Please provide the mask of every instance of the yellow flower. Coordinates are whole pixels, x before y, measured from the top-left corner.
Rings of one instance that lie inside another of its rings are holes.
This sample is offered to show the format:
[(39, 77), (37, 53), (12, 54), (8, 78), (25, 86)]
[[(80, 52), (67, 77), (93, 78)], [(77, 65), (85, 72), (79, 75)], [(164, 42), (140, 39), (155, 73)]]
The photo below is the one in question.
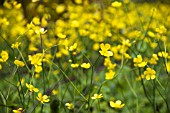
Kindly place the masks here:
[(1, 59), (0, 57), (0, 62), (6, 62), (8, 60), (9, 56), (7, 51), (3, 51), (0, 53)]
[(168, 57), (168, 53), (163, 51), (162, 52), (158, 52), (158, 56), (161, 57), (167, 58)]
[(43, 28), (35, 27), (34, 31), (35, 31), (36, 34), (44, 34), (48, 31)]
[(95, 99), (99, 99), (103, 97), (103, 95), (101, 94), (94, 94), (94, 96), (90, 98)]
[(69, 51), (74, 51), (77, 47), (77, 43), (74, 43), (71, 47), (70, 45)]
[(52, 89), (52, 95), (55, 95), (59, 93), (59, 91), (54, 89), (53, 91)]
[(125, 104), (121, 104), (123, 103), (119, 100), (115, 101), (117, 102), (110, 101), (110, 106), (116, 109), (118, 109), (122, 108)]
[(122, 5), (122, 3), (117, 1), (113, 2), (112, 2), (111, 6), (116, 7), (121, 7)]
[(100, 44), (100, 46), (101, 50), (99, 51), (101, 55), (105, 56), (106, 57), (114, 56), (112, 55), (114, 54), (110, 51), (107, 51), (111, 48), (110, 44), (102, 44), (104, 43)]
[(25, 81), (24, 77), (23, 79), (22, 77), (18, 83), (17, 82), (17, 86), (18, 86), (22, 85)]
[(25, 66), (24, 62), (17, 60), (16, 61), (15, 59), (14, 64), (18, 66), (16, 67), (21, 67)]
[(43, 104), (50, 101), (49, 96), (45, 95), (42, 95), (42, 93), (38, 93), (37, 100), (41, 102)]
[(157, 60), (159, 60), (157, 54), (152, 54), (152, 57), (149, 61), (149, 63), (155, 65), (153, 64), (157, 64)]
[(23, 111), (23, 108), (19, 108), (11, 111), (13, 111), (13, 113), (23, 113), (24, 109)]
[(156, 74), (155, 70), (154, 70), (150, 68), (146, 68), (146, 72), (145, 70), (144, 73), (146, 80), (155, 79), (156, 78)]
[(79, 67), (79, 64), (71, 64), (72, 69), (73, 68), (75, 68)]
[(28, 55), (28, 60), (32, 62), (30, 63), (33, 65), (42, 65), (42, 62), (44, 55), (43, 53), (37, 53), (37, 54), (30, 56), (32, 55)]
[(16, 48), (16, 50), (19, 46), (20, 44), (21, 46), (21, 42), (16, 42), (16, 43), (11, 45), (11, 48), (14, 48), (12, 49)]
[(57, 36), (62, 39), (66, 38), (66, 35), (62, 34), (63, 33), (58, 33)]
[(65, 105), (68, 109), (72, 110), (70, 109), (74, 109), (74, 105), (71, 103), (66, 103)]
[(62, 5), (58, 5), (56, 8), (56, 12), (59, 13), (63, 13), (65, 10), (65, 5), (61, 4)]
[(170, 62), (167, 62), (166, 65), (168, 73), (169, 71), (170, 73)]
[(42, 66), (35, 65), (35, 72), (39, 73), (43, 70)]
[(90, 63), (83, 63), (82, 62), (81, 67), (86, 69), (90, 68), (91, 64), (90, 66)]
[(110, 71), (105, 74), (105, 79), (108, 80), (113, 79), (113, 78), (115, 74), (116, 73), (112, 70), (108, 70)]
[(137, 58), (134, 58), (133, 62), (135, 63), (134, 66), (141, 67), (145, 67), (147, 64), (147, 62), (144, 62), (141, 55), (137, 55)]
[(127, 39), (128, 40), (123, 40), (122, 43), (123, 46), (127, 46), (130, 47), (131, 45), (130, 41)]
[(0, 63), (0, 71), (2, 69), (2, 65)]
[(30, 92), (38, 92), (39, 91), (37, 87), (36, 89), (33, 85), (29, 84), (26, 83), (26, 87), (28, 88)]

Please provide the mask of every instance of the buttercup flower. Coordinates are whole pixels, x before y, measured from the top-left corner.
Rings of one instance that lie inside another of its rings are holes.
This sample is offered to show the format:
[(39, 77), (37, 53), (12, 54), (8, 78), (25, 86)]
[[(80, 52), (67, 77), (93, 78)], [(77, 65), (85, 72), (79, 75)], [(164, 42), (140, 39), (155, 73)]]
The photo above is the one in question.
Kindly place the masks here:
[(19, 46), (20, 44), (21, 46), (21, 42), (16, 42), (16, 43), (11, 45), (11, 48), (14, 48), (12, 49), (16, 48), (16, 50)]
[(103, 97), (103, 95), (101, 94), (94, 94), (94, 96), (90, 98), (95, 99), (99, 99)]
[(115, 7), (119, 7), (122, 6), (122, 3), (117, 1), (113, 2), (112, 2), (111, 6)]
[(38, 92), (39, 91), (37, 87), (36, 89), (33, 85), (29, 84), (26, 83), (26, 87), (28, 88), (30, 92)]
[(74, 109), (74, 105), (71, 103), (66, 103), (65, 105), (68, 109), (72, 110), (70, 109)]
[(3, 51), (0, 53), (1, 59), (0, 57), (0, 62), (6, 62), (8, 60), (9, 56), (7, 51)]
[(155, 70), (154, 70), (150, 68), (146, 68), (146, 72), (145, 70), (144, 73), (146, 80), (155, 79), (156, 78), (156, 74)]
[(24, 62), (17, 60), (16, 61), (15, 59), (14, 64), (18, 66), (16, 67), (21, 67), (25, 66)]
[(90, 66), (90, 63), (83, 63), (82, 62), (81, 67), (86, 69), (90, 68), (91, 64)]
[(99, 53), (103, 56), (108, 57), (113, 56), (113, 53), (111, 51), (107, 51), (111, 48), (110, 44), (102, 44), (104, 43), (100, 44), (101, 51), (100, 49)]
[(23, 108), (19, 108), (11, 111), (13, 111), (13, 113), (23, 113), (24, 109), (23, 111)]
[(119, 100), (115, 101), (117, 102), (110, 101), (110, 106), (116, 109), (118, 109), (122, 108), (125, 104), (121, 104), (123, 103)]
[(71, 67), (74, 68), (78, 68), (79, 66), (79, 64), (71, 64)]
[(147, 62), (143, 61), (142, 56), (141, 55), (137, 55), (137, 58), (134, 58), (133, 62), (135, 63), (134, 66), (141, 67), (145, 67), (147, 64)]
[(38, 93), (37, 100), (41, 102), (42, 104), (46, 103), (50, 101), (49, 96), (45, 95), (42, 95), (42, 93)]
[(108, 80), (113, 79), (113, 78), (115, 74), (116, 73), (112, 70), (109, 70), (105, 75), (105, 79)]

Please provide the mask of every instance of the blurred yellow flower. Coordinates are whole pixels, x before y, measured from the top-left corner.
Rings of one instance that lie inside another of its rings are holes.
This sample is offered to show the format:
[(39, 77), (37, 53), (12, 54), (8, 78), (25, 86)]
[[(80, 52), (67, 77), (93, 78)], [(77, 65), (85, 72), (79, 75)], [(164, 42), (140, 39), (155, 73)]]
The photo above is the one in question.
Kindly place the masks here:
[(19, 108), (11, 111), (13, 111), (13, 113), (23, 113), (24, 112), (23, 108)]
[(35, 65), (35, 72), (39, 73), (43, 70), (42, 66)]
[(63, 13), (65, 10), (65, 5), (63, 4), (61, 4), (56, 7), (56, 12), (59, 13)]
[(106, 81), (107, 80), (113, 79), (113, 78), (115, 74), (116, 73), (112, 70), (108, 70), (110, 71), (106, 72), (105, 77)]
[(98, 99), (103, 98), (103, 95), (101, 94), (94, 94), (94, 96), (90, 98), (93, 99)]
[(65, 105), (69, 110), (74, 109), (74, 107), (73, 103), (66, 103)]
[(71, 47), (70, 45), (69, 51), (74, 51), (77, 47), (77, 43), (74, 43)]
[(71, 67), (74, 68), (78, 68), (79, 66), (79, 64), (71, 64)]
[(39, 89), (34, 87), (33, 85), (29, 84), (26, 83), (26, 87), (28, 88), (30, 92), (38, 92), (39, 90)]
[(121, 104), (123, 103), (119, 100), (115, 101), (117, 102), (110, 101), (110, 106), (116, 109), (118, 109), (122, 108), (125, 104)]
[(101, 50), (99, 51), (101, 55), (105, 56), (106, 57), (114, 56), (112, 55), (114, 54), (110, 51), (107, 51), (111, 48), (110, 44), (102, 44), (104, 43), (100, 44), (100, 46)]
[(16, 42), (16, 43), (11, 45), (11, 48), (14, 48), (12, 49), (16, 48), (16, 50), (19, 46), (20, 44), (21, 46), (21, 42)]
[(15, 60), (14, 63), (17, 67), (21, 67), (25, 66), (24, 62), (23, 61)]
[(163, 51), (162, 52), (158, 52), (158, 56), (160, 57), (167, 58), (168, 57), (168, 53)]
[(146, 71), (145, 69), (144, 73), (146, 80), (148, 80), (152, 79), (152, 80), (156, 78), (156, 74), (155, 70), (154, 70), (150, 68), (146, 68)]
[(0, 53), (1, 59), (0, 57), (0, 62), (6, 62), (8, 60), (9, 56), (7, 51), (3, 51)]
[(46, 103), (50, 101), (49, 96), (45, 95), (42, 95), (42, 93), (38, 93), (37, 100), (41, 102), (42, 104)]
[(134, 66), (139, 67), (145, 67), (147, 64), (147, 62), (143, 61), (142, 56), (141, 55), (137, 55), (137, 56), (138, 57), (133, 59), (134, 65)]
[(82, 62), (81, 67), (86, 69), (90, 68), (91, 64), (90, 66), (90, 63), (83, 63)]
[(113, 1), (115, 2), (112, 2), (111, 6), (116, 7), (121, 7), (122, 5), (122, 3), (117, 1)]

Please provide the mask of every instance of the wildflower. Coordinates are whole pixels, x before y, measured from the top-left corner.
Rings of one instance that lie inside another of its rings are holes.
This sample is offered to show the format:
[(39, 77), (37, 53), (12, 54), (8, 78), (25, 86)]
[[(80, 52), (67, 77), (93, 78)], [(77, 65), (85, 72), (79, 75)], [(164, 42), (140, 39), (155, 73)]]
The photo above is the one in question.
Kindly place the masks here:
[(62, 39), (66, 38), (66, 35), (62, 34), (63, 33), (58, 33), (57, 36)]
[(110, 106), (116, 109), (118, 109), (122, 108), (125, 104), (121, 104), (123, 103), (119, 100), (115, 101), (117, 102), (110, 101)]
[(6, 62), (8, 59), (9, 58), (8, 53), (7, 51), (3, 51), (0, 53), (1, 59), (0, 57), (0, 62)]
[(61, 4), (62, 5), (58, 5), (56, 8), (56, 12), (59, 13), (63, 13), (65, 10), (65, 5)]
[(163, 51), (162, 52), (158, 52), (158, 56), (160, 57), (167, 58), (168, 57), (168, 53)]
[(35, 31), (36, 34), (44, 34), (48, 31), (43, 28), (35, 27), (34, 31)]
[(134, 66), (141, 67), (145, 67), (147, 64), (147, 62), (144, 62), (141, 55), (137, 55), (137, 58), (134, 58), (133, 62), (135, 63)]
[(123, 40), (122, 43), (123, 47), (124, 46), (130, 47), (131, 45), (130, 41), (127, 39), (128, 40)]
[(42, 66), (35, 65), (35, 72), (39, 73), (43, 70)]
[(101, 44), (100, 45), (101, 50), (99, 51), (101, 55), (106, 56), (104, 57), (108, 57), (113, 56), (113, 53), (111, 51), (107, 51), (111, 48), (110, 44), (106, 44), (104, 45), (103, 43)]
[(69, 51), (74, 51), (77, 47), (77, 43), (74, 43), (71, 47), (70, 45)]
[(90, 68), (91, 64), (90, 66), (90, 63), (83, 63), (82, 62), (81, 67), (86, 69)]
[(17, 82), (17, 86), (18, 86), (22, 85), (25, 81), (24, 77), (23, 79), (22, 77), (18, 83)]
[(13, 113), (23, 113), (24, 109), (23, 111), (23, 108), (19, 108), (11, 111), (13, 111)]
[(65, 105), (69, 110), (74, 109), (74, 105), (71, 103), (66, 103)]
[(150, 68), (146, 68), (146, 72), (145, 70), (144, 73), (146, 80), (148, 80), (152, 79), (152, 80), (156, 78), (156, 74), (155, 70), (154, 70)]
[(21, 67), (25, 66), (24, 62), (17, 60), (16, 61), (15, 59), (14, 64), (18, 66), (16, 67)]
[(72, 69), (73, 68), (75, 68), (79, 67), (79, 64), (71, 64)]
[(11, 48), (14, 48), (12, 49), (16, 48), (16, 50), (19, 46), (20, 44), (21, 46), (21, 42), (16, 42), (16, 43), (11, 45)]
[(114, 69), (116, 66), (116, 64), (113, 64), (110, 59), (109, 57), (108, 57), (104, 59), (104, 66), (106, 66), (108, 70)]
[(2, 65), (0, 63), (0, 71), (2, 69)]
[(33, 65), (42, 65), (42, 61), (44, 56), (42, 53), (38, 53), (32, 56), (30, 55), (28, 55), (28, 60), (32, 62), (30, 63)]
[(169, 71), (170, 73), (170, 62), (167, 62), (166, 65), (168, 73)]
[(26, 87), (28, 88), (30, 92), (38, 92), (39, 91), (37, 87), (36, 89), (33, 85), (29, 84), (26, 83)]
[(149, 60), (149, 63), (155, 65), (153, 64), (157, 64), (158, 57), (157, 54), (152, 54), (152, 58)]
[(144, 78), (145, 77), (143, 74), (135, 79), (138, 81)]
[(111, 6), (116, 7), (121, 7), (122, 5), (122, 3), (117, 1), (113, 2), (112, 2)]
[(113, 78), (115, 74), (116, 73), (112, 70), (108, 70), (110, 71), (105, 74), (105, 79), (108, 80), (113, 79)]
[(95, 99), (99, 99), (103, 97), (103, 95), (101, 94), (94, 94), (94, 96), (90, 98)]
[(49, 96), (45, 95), (42, 95), (42, 93), (38, 93), (37, 100), (41, 102), (43, 104), (50, 101)]
[(59, 91), (54, 89), (53, 91), (52, 89), (52, 95), (55, 95), (59, 93)]

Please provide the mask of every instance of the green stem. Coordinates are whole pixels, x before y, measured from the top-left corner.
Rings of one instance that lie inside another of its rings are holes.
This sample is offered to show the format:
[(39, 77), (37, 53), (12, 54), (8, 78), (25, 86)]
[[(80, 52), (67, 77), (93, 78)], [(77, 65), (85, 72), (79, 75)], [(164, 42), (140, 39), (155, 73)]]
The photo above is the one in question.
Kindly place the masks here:
[(31, 71), (28, 66), (20, 50), (18, 49), (17, 49), (19, 53), (21, 56), (21, 57), (25, 64), (27, 69), (28, 69), (29, 72), (31, 72)]
[(70, 83), (73, 87), (79, 94), (84, 100), (88, 102), (88, 101), (84, 96), (77, 88), (69, 78), (67, 75), (59, 66), (52, 62), (53, 64), (54, 65), (61, 71), (64, 76), (68, 79)]

